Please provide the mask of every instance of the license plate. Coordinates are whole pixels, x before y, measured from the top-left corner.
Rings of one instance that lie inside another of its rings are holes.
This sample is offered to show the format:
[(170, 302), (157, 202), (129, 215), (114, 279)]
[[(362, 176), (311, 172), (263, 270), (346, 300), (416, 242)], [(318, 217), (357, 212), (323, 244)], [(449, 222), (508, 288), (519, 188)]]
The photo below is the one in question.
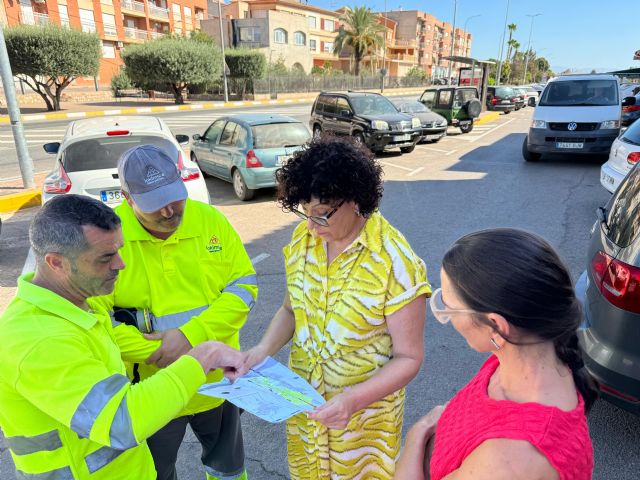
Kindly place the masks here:
[(276, 166), (281, 166), (287, 161), (291, 158), (291, 155), (278, 155), (276, 158)]
[(557, 142), (556, 144), (556, 148), (565, 149), (582, 149), (584, 145), (583, 143), (562, 142)]
[(109, 204), (114, 203), (120, 203), (123, 199), (123, 197), (120, 189), (115, 189), (113, 190), (105, 190), (100, 192), (101, 200), (105, 203)]
[(607, 173), (602, 173), (601, 177), (602, 181), (611, 185), (614, 185), (615, 181), (615, 179), (609, 175), (605, 174)]
[(512, 103), (508, 100), (505, 100), (501, 101), (501, 104), (507, 104)]
[(411, 140), (411, 135), (409, 134), (405, 134), (403, 135), (398, 135), (393, 137), (393, 140), (396, 141), (404, 141)]
[(426, 140), (436, 140), (440, 138), (441, 138), (442, 135), (427, 135), (425, 136)]

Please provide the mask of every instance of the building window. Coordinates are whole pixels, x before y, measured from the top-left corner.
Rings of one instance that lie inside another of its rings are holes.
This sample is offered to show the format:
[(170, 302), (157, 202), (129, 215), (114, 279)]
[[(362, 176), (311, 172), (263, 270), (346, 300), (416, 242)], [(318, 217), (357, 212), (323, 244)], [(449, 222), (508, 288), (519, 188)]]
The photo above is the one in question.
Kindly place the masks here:
[(333, 49), (334, 43), (332, 42), (324, 42), (324, 52), (329, 53), (333, 53)]
[(181, 9), (179, 4), (173, 3), (172, 6), (172, 11), (173, 15), (174, 23), (182, 23), (182, 18)]
[(287, 43), (287, 31), (283, 29), (279, 28), (278, 28), (274, 30), (274, 43), (285, 44)]
[(331, 32), (335, 31), (334, 30), (334, 21), (332, 20), (325, 19), (324, 24), (324, 30)]
[(117, 36), (117, 33), (115, 20), (115, 16), (110, 14), (102, 13), (103, 23), (104, 32), (105, 36)]
[(79, 9), (81, 25), (83, 32), (92, 33), (96, 33), (96, 28), (93, 11), (84, 9)]
[(58, 4), (60, 19), (61, 25), (65, 27), (69, 27), (70, 25), (68, 13), (67, 6), (62, 4)]
[(306, 36), (302, 31), (298, 31), (294, 33), (294, 44), (299, 46), (303, 46), (306, 45)]
[(310, 39), (309, 41), (310, 51), (311, 51), (315, 52), (317, 49), (317, 41), (314, 39)]
[(239, 31), (240, 37), (240, 42), (257, 42), (257, 43), (261, 42), (261, 30), (257, 27), (240, 27)]
[(111, 59), (115, 59), (116, 57), (115, 50), (115, 46), (113, 42), (106, 41), (102, 41), (102, 57), (104, 58)]
[(308, 24), (309, 28), (314, 29), (318, 28), (317, 27), (317, 18), (313, 16), (309, 16), (308, 19)]

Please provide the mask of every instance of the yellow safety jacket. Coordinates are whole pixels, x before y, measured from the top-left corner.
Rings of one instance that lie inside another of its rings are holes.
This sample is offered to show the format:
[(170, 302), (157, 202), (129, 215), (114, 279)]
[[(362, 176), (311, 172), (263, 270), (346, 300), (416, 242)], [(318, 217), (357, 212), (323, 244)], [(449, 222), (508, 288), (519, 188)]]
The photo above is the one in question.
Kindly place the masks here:
[(129, 381), (114, 337), (109, 314), (89, 300), (93, 312), (87, 312), (51, 291), (32, 284), (33, 273), (22, 276), (18, 281), (18, 293), (0, 319), (0, 424), (17, 470), (16, 477), (22, 480), (125, 479), (154, 480), (156, 476), (153, 460), (144, 440), (170, 421), (186, 404), (205, 379), (202, 367), (192, 356), (184, 356), (167, 368), (143, 382), (133, 385)]
[[(212, 206), (187, 199), (182, 221), (175, 233), (165, 240), (156, 238), (142, 227), (130, 206), (125, 201), (115, 209), (121, 220), (125, 246), (120, 251), (126, 267), (120, 273), (112, 294), (98, 299), (110, 311), (114, 306), (150, 310), (153, 331), (164, 331), (179, 327), (193, 347), (207, 340), (217, 340), (239, 349), (239, 333), (257, 296), (257, 284), (255, 272), (239, 236), (222, 213)], [(159, 370), (155, 365), (146, 365), (145, 361), (160, 345), (160, 341), (147, 341), (135, 327), (114, 322), (114, 332), (125, 362), (138, 363), (140, 379), (146, 379)], [(224, 400), (197, 394), (179, 416), (202, 412), (219, 406)], [(216, 382), (222, 378), (222, 371), (216, 370), (207, 375), (207, 382)]]

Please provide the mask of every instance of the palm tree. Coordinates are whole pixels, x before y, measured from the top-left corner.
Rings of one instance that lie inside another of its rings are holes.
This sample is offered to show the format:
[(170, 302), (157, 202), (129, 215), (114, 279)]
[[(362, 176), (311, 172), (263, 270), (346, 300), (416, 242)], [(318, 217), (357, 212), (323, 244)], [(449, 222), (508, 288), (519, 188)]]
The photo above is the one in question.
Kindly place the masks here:
[(513, 34), (517, 28), (517, 24), (513, 23), (507, 26), (507, 27), (509, 31), (509, 38), (507, 42), (508, 48), (508, 49), (506, 57), (508, 60), (511, 56), (512, 40)]
[(380, 34), (386, 31), (386, 27), (379, 23), (379, 16), (371, 11), (369, 7), (357, 7), (348, 11), (340, 17), (342, 24), (335, 41), (333, 53), (338, 56), (347, 46), (351, 49), (351, 54), (354, 60), (355, 66), (355, 75), (359, 75), (360, 71), (360, 65), (363, 58), (370, 50), (380, 48), (384, 42), (383, 38)]

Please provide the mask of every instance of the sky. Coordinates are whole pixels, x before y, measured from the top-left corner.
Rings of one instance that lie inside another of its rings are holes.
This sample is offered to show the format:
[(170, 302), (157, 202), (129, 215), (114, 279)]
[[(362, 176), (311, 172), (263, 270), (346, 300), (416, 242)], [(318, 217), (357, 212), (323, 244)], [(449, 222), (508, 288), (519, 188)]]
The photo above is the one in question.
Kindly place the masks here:
[[(525, 49), (529, 39), (531, 20), (526, 14), (543, 14), (534, 18), (531, 46), (538, 55), (547, 58), (553, 70), (559, 72), (569, 68), (575, 71), (607, 71), (640, 66), (640, 61), (633, 59), (633, 53), (640, 48), (640, 19), (637, 0), (509, 0), (508, 22), (518, 25), (513, 37), (521, 44), (521, 49)], [(453, 22), (454, 1), (457, 1), (456, 25), (462, 27), (468, 18), (467, 29), (473, 36), (472, 56), (479, 59), (498, 58), (507, 10), (507, 0), (365, 0), (353, 0), (346, 2), (339, 0), (309, 0), (310, 4), (329, 9), (336, 9), (345, 5), (350, 7), (366, 5), (376, 11), (384, 11), (385, 1), (387, 10), (420, 10), (433, 14), (442, 21)], [(469, 19), (473, 15), (482, 16)]]

